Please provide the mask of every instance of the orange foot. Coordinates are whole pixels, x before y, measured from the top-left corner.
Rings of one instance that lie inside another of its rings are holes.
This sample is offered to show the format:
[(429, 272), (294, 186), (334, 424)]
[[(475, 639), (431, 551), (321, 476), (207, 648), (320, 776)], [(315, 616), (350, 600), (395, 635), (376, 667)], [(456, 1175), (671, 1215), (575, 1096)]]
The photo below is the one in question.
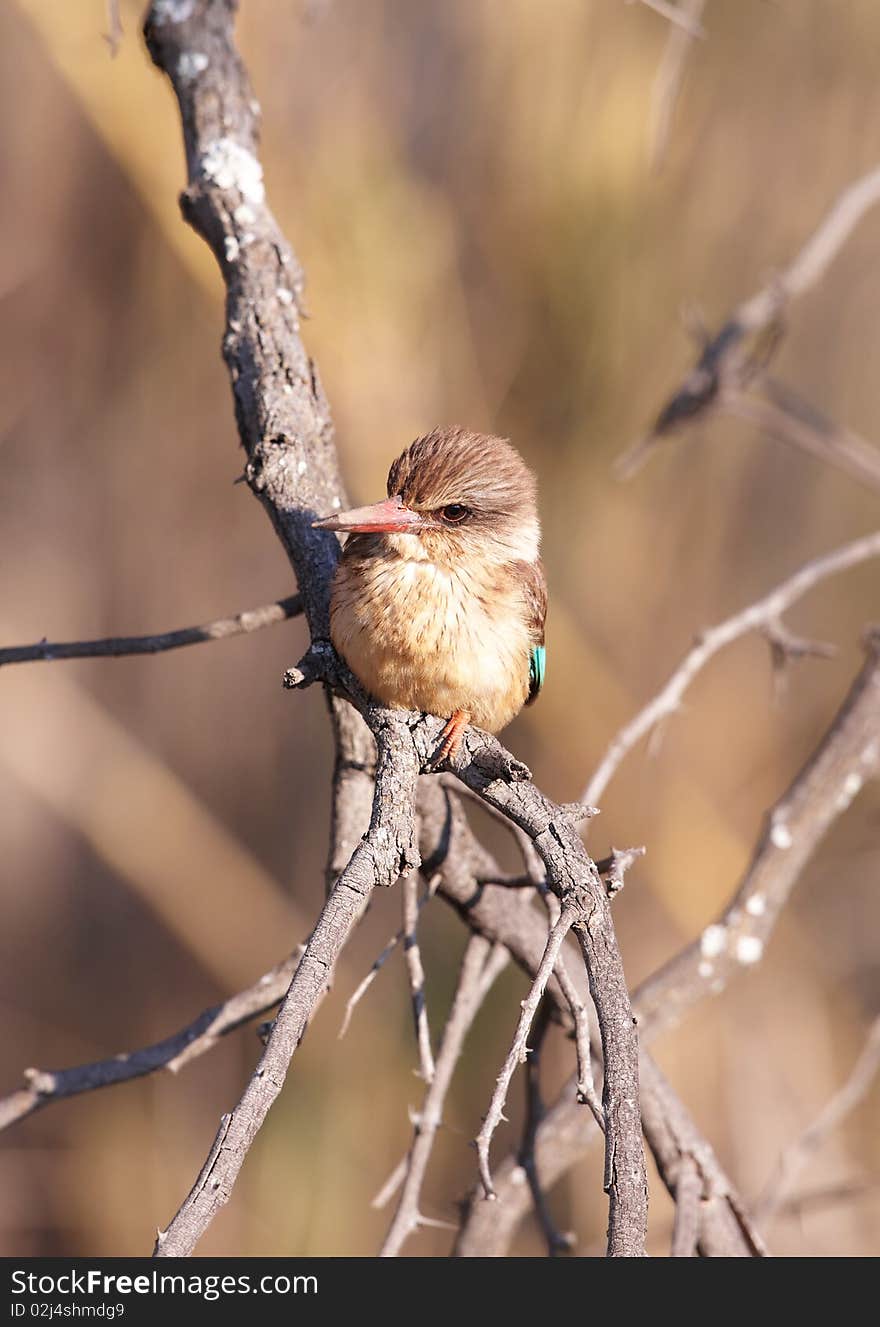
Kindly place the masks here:
[(460, 749), (464, 733), (470, 721), (470, 714), (464, 710), (456, 710), (448, 720), (441, 735), (441, 745), (432, 763), (437, 765), (448, 759), (454, 760)]

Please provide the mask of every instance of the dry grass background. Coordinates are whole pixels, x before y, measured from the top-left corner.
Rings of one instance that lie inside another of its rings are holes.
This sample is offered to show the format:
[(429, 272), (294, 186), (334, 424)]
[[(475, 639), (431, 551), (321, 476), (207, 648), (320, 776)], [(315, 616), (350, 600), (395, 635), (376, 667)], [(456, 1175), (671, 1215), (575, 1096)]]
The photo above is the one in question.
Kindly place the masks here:
[[(264, 112), (264, 161), (270, 197), (308, 272), (309, 340), (333, 406), (351, 494), (360, 502), (382, 491), (388, 462), (414, 434), (456, 421), (510, 435), (540, 474), (551, 598), (548, 689), (507, 734), (551, 796), (574, 798), (613, 732), (663, 679), (698, 629), (751, 600), (808, 558), (876, 525), (878, 496), (733, 422), (721, 422), (664, 447), (636, 481), (617, 484), (611, 462), (653, 415), (691, 354), (677, 312), (695, 298), (715, 321), (794, 253), (841, 187), (876, 163), (880, 13), (872, 0), (714, 0), (691, 58), (664, 171), (648, 170), (646, 125), (651, 85), (668, 29), (654, 13), (610, 0), (332, 0), (309, 6), (248, 0), (240, 39)], [(292, 589), (280, 545), (245, 487), (221, 356), (221, 282), (200, 242), (178, 220), (181, 150), (172, 94), (145, 57), (135, 3), (123, 3), (124, 45), (109, 58), (100, 0), (13, 0), (0, 8), (0, 301), (0, 637), (3, 643), (168, 629), (261, 603)], [(320, 695), (285, 696), (279, 677), (304, 646), (301, 624), (162, 657), (7, 668), (0, 679), (0, 1017), (4, 1090), (31, 1064), (60, 1066), (154, 1040), (263, 970), (302, 937), (322, 895), (330, 740)], [(837, 659), (797, 666), (782, 704), (774, 705), (766, 646), (749, 639), (713, 664), (652, 759), (636, 752), (606, 797), (591, 844), (645, 842), (649, 851), (614, 908), (629, 977), (636, 982), (713, 918), (745, 864), (762, 815), (812, 747), (856, 669), (860, 627), (877, 615), (878, 568), (869, 565), (821, 589), (794, 613), (793, 625), (840, 643)], [(747, 1197), (759, 1191), (780, 1152), (846, 1076), (879, 998), (878, 790), (867, 788), (810, 866), (761, 966), (658, 1045), (658, 1056)], [(379, 899), (359, 933), (227, 1208), (203, 1244), (204, 1253), (374, 1253), (386, 1221), (368, 1203), (407, 1144), (416, 1060), (399, 958), (379, 978), (343, 1043), (335, 1038), (345, 1000), (398, 920), (397, 893)], [(248, 1030), (184, 1071), (52, 1107), (0, 1139), (0, 1252), (142, 1254), (181, 1200), (257, 1052)], [(836, 420), (880, 438), (880, 217), (872, 215), (791, 319), (778, 367)], [(778, 1253), (874, 1254), (880, 1246), (877, 1088), (811, 1165), (806, 1189), (857, 1183), (858, 1194), (779, 1218), (768, 1235)], [(522, 984), (511, 974), (482, 1013), (458, 1080), (428, 1186), (428, 1214), (445, 1217), (474, 1174), (473, 1136), (505, 1050)], [(554, 1194), (557, 1211), (590, 1251), (605, 1228), (598, 1152)], [(424, 917), (429, 1006), (438, 1027), (464, 936), (437, 904)], [(671, 1209), (654, 1184), (651, 1251), (666, 1249)], [(408, 1250), (441, 1254), (449, 1236), (427, 1230)], [(524, 1229), (517, 1252), (540, 1252), (537, 1232)]]

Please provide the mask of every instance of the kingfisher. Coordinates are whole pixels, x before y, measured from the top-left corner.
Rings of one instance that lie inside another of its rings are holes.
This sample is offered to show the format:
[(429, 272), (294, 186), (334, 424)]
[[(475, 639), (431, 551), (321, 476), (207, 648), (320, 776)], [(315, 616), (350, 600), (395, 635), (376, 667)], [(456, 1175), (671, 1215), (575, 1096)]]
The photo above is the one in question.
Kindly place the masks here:
[(330, 632), (333, 645), (366, 690), (386, 707), (423, 711), (446, 719), (435, 763), (456, 756), (469, 722), (496, 734), (537, 697), (545, 677), (546, 580), (539, 554), (540, 534), (535, 476), (507, 440), (458, 428), (439, 428), (413, 441), (390, 466), (386, 500), (314, 521), (315, 527), (349, 534), (331, 586)]

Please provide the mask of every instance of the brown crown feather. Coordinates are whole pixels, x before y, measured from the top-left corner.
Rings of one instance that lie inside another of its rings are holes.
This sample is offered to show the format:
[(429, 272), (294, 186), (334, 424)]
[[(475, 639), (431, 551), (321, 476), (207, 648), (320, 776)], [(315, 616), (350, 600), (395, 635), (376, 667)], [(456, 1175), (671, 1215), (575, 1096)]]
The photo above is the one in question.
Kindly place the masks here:
[(413, 442), (390, 467), (387, 490), (389, 496), (400, 495), (407, 506), (415, 510), (432, 511), (452, 503), (462, 503), (481, 515), (533, 515), (536, 509), (536, 481), (534, 475), (507, 440), (456, 427), (436, 429)]

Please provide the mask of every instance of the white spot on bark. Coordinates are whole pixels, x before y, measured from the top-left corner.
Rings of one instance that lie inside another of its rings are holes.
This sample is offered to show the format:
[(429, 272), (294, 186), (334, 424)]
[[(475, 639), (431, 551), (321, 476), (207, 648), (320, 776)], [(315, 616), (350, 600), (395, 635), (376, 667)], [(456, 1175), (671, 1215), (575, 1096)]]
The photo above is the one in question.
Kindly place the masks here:
[(185, 52), (180, 56), (177, 69), (178, 75), (184, 82), (191, 82), (196, 76), (207, 68), (210, 62), (208, 56), (200, 52)]
[(784, 822), (778, 822), (773, 825), (770, 834), (771, 841), (775, 847), (781, 850), (786, 850), (792, 846), (793, 839), (790, 830)]
[(525, 1169), (518, 1165), (511, 1173), (510, 1180), (511, 1184), (516, 1187), (521, 1187), (527, 1183), (527, 1175)]
[(758, 893), (751, 896), (746, 903), (746, 911), (752, 916), (762, 916), (766, 911), (766, 899), (762, 894)]
[(698, 966), (698, 973), (700, 977), (707, 980), (713, 976), (715, 970), (713, 963), (703, 959)]
[(334, 496), (332, 500), (332, 509), (337, 510), (341, 508), (341, 500), (338, 496)]
[(205, 178), (213, 182), (222, 189), (236, 188), (248, 202), (261, 205), (265, 198), (262, 165), (250, 151), (229, 137), (223, 137), (212, 143), (201, 158), (201, 171)]
[(305, 460), (300, 460), (297, 465), (297, 473), (300, 477), (305, 474), (307, 470), (307, 464)]
[(240, 249), (238, 240), (233, 236), (225, 236), (224, 243), (225, 254), (227, 261), (232, 262), (238, 257)]
[(702, 955), (708, 959), (717, 957), (723, 953), (727, 946), (727, 932), (725, 926), (718, 924), (712, 924), (705, 929), (701, 936), (700, 947)]
[(759, 961), (763, 953), (763, 941), (756, 936), (742, 936), (737, 939), (735, 951), (737, 960), (744, 965), (750, 965)]
[(248, 204), (243, 203), (236, 207), (233, 213), (233, 218), (236, 223), (242, 227), (252, 225), (256, 220), (256, 215)]
[(293, 295), (291, 291), (285, 288), (278, 288), (276, 291), (276, 296), (280, 304), (287, 306), (293, 303)]
[(194, 6), (194, 0), (155, 0), (152, 9), (152, 17), (154, 22), (160, 24), (167, 22), (183, 22), (191, 16)]
[(863, 778), (858, 772), (853, 771), (846, 778), (836, 801), (836, 807), (838, 811), (845, 811), (863, 786)]

